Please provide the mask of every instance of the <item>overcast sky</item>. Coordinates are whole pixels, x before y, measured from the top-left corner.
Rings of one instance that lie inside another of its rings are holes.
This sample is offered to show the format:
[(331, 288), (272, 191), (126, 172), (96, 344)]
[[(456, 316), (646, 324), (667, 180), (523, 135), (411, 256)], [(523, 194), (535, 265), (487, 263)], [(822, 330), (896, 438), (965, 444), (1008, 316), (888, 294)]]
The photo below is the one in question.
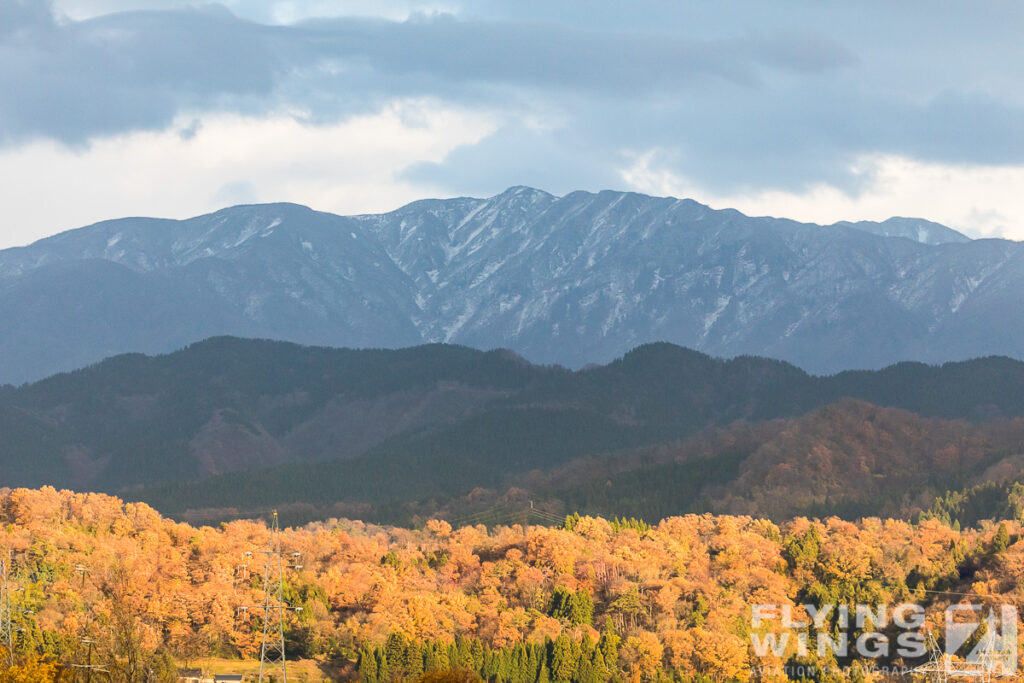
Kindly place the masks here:
[(184, 218), (236, 203), (291, 201), (338, 213), (384, 212), (423, 196), (489, 196), (519, 183), (561, 194), (577, 189), (620, 189), (693, 198), (713, 206), (819, 222), (913, 215), (934, 219), (975, 236), (1024, 237), (1024, 2), (872, 1), (868, 2), (510, 0), (506, 1), (236, 0), (214, 5), (164, 0), (0, 0), (0, 247), (17, 245), (101, 219), (137, 214)]

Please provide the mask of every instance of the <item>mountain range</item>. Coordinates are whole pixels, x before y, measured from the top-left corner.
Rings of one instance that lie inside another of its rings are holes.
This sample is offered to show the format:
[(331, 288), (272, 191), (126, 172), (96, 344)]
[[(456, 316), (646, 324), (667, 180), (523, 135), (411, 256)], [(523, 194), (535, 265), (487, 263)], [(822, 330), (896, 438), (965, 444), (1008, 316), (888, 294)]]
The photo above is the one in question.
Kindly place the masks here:
[(211, 508), (249, 509), (267, 505), (343, 506), (349, 515), (405, 522), (412, 514), (482, 504), (519, 489), (563, 508), (660, 516), (685, 511), (750, 512), (780, 516), (802, 511), (883, 510), (894, 515), (926, 507), (948, 488), (1016, 478), (1024, 447), (1024, 362), (997, 357), (933, 366), (907, 362), (876, 371), (851, 371), (820, 378), (784, 362), (754, 357), (723, 360), (667, 343), (645, 344), (606, 365), (577, 370), (530, 364), (514, 353), (438, 344), (395, 350), (345, 350), (225, 337), (207, 340), (165, 356), (129, 354), (23, 386), (0, 388), (0, 481), (7, 486), (53, 486), (109, 492), (144, 500), (171, 514)]
[(105, 221), (0, 253), (0, 383), (20, 384), (126, 352), (163, 353), (218, 334), (264, 338), (327, 346), (395, 348), (430, 342), (456, 343), (476, 348), (509, 348), (535, 363), (571, 366), (608, 362), (643, 343), (665, 340), (721, 357), (751, 354), (783, 359), (816, 374), (883, 366), (906, 359), (936, 363), (997, 354), (1024, 358), (1024, 244), (1003, 240), (969, 238), (949, 228), (919, 219), (815, 225), (713, 209), (691, 200), (617, 192), (576, 192), (560, 197), (516, 186), (495, 197), (418, 201), (386, 214), (342, 217), (290, 204), (239, 206), (184, 221), (133, 218)]

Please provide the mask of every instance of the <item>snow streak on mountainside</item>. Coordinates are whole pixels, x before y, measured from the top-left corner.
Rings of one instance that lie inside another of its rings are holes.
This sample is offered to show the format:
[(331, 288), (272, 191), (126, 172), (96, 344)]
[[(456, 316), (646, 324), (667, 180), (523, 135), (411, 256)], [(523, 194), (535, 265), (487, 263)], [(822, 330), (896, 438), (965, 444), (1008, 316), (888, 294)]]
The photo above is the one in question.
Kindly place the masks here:
[(717, 355), (759, 354), (788, 360), (814, 372), (876, 367), (904, 359), (939, 361), (997, 353), (1024, 358), (1024, 244), (1000, 240), (972, 240), (946, 227), (915, 218), (821, 226), (771, 218), (751, 218), (733, 210), (714, 210), (693, 201), (616, 192), (577, 192), (558, 198), (535, 189), (516, 187), (489, 199), (423, 200), (383, 215), (340, 217), (289, 204), (240, 206), (184, 221), (131, 218), (104, 222), (0, 253), (0, 382), (20, 382), (80, 366), (122, 351), (162, 352), (218, 333), (339, 346), (399, 347), (429, 341), (455, 342), (481, 348), (510, 347), (536, 362), (575, 365), (606, 361), (645, 341), (666, 340)]

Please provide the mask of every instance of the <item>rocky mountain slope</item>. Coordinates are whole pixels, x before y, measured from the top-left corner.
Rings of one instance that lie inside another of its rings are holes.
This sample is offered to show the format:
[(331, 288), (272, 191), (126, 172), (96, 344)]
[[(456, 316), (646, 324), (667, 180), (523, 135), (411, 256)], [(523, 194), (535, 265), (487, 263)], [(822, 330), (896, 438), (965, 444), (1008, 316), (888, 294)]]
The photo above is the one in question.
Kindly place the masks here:
[(104, 222), (0, 253), (0, 382), (21, 383), (127, 351), (165, 352), (209, 336), (227, 334), (337, 346), (394, 348), (426, 342), (452, 342), (480, 348), (509, 347), (534, 362), (576, 366), (611, 360), (638, 344), (661, 339), (721, 356), (756, 354), (787, 360), (813, 372), (876, 367), (907, 359), (935, 362), (995, 354), (1024, 357), (1024, 313), (1018, 298), (1024, 287), (1024, 244), (1001, 240), (971, 240), (943, 226), (916, 219), (820, 226), (713, 209), (693, 201), (617, 192), (574, 192), (561, 198), (519, 186), (489, 199), (424, 200), (383, 215), (341, 217), (287, 204), (234, 207), (185, 221), (130, 218)]

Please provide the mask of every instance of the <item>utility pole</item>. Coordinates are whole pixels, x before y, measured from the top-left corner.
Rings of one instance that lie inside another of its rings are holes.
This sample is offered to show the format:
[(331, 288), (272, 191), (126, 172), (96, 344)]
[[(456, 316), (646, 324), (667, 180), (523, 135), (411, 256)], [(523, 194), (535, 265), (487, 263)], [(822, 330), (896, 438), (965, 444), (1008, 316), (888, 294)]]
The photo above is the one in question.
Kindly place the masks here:
[(284, 619), (286, 610), (301, 611), (301, 607), (293, 608), (285, 604), (283, 576), (285, 567), (298, 569), (303, 566), (294, 563), (300, 554), (296, 552), (291, 554), (291, 564), (286, 564), (282, 556), (278, 515), (276, 509), (273, 513), (268, 546), (265, 552), (267, 557), (264, 575), (263, 628), (259, 677), (258, 682), (262, 683), (269, 678), (270, 670), (280, 666), (281, 683), (287, 683), (287, 671), (284, 636)]
[[(83, 624), (79, 640), (80, 646), (85, 646), (86, 652), (83, 664), (81, 654), (76, 657), (81, 660), (77, 663), (71, 663), (71, 668), (84, 673), (85, 683), (91, 683), (93, 672), (109, 674), (109, 670), (105, 666), (98, 664), (92, 664), (95, 641), (89, 637), (91, 619)], [(74, 572), (79, 575), (81, 582), (81, 590), (84, 598), (84, 593), (86, 576), (91, 574), (91, 568), (82, 564), (76, 564), (73, 568)], [(79, 680), (77, 672), (74, 680)]]
[(92, 679), (92, 675), (94, 671), (100, 673), (109, 673), (108, 669), (101, 665), (96, 665), (92, 664), (92, 658), (94, 646), (94, 640), (83, 636), (80, 641), (81, 644), (87, 646), (86, 662), (83, 664), (74, 663), (71, 667), (85, 672), (85, 683), (91, 683)]

